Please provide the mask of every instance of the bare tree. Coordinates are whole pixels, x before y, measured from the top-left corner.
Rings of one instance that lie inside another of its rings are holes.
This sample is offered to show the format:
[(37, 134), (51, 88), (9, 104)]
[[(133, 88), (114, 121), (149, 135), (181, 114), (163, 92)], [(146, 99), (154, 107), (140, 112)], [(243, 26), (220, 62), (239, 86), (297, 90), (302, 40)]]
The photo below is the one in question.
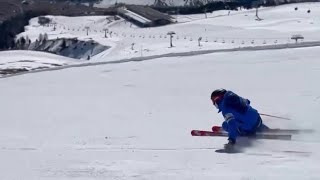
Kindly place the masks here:
[(44, 38), (43, 34), (40, 33), (38, 37), (39, 45), (42, 44), (43, 40), (43, 36)]
[(157, 6), (168, 6), (166, 2), (164, 1), (166, 0), (155, 0), (154, 5)]
[(43, 40), (44, 42), (48, 40), (48, 34), (46, 32), (43, 36)]
[(185, 2), (185, 6), (200, 6), (204, 5), (204, 2), (197, 0), (184, 0)]
[(261, 5), (262, 5), (262, 1), (260, 0), (256, 0), (258, 1), (253, 1), (252, 4), (252, 6), (256, 8), (256, 20), (259, 21), (264, 20), (260, 18), (258, 14), (258, 10)]
[(204, 8), (205, 19), (206, 17), (207, 19), (207, 8)]
[(27, 35), (25, 39), (26, 40), (25, 47), (25, 49), (28, 49), (31, 43), (31, 41), (29, 37)]

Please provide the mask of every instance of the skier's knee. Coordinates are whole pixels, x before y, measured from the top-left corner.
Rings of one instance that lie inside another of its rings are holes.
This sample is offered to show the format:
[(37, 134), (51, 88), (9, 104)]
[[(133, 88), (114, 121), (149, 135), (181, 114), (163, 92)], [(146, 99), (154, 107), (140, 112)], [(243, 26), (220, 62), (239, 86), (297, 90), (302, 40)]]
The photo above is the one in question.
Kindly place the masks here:
[(230, 131), (228, 131), (229, 127), (227, 122), (223, 122), (222, 126), (223, 130), (228, 132)]

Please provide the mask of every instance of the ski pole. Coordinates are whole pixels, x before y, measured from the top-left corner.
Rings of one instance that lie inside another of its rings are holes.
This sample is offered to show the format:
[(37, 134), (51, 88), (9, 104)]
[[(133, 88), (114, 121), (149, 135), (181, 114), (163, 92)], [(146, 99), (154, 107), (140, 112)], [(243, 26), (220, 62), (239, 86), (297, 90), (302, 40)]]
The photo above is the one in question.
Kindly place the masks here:
[(288, 118), (277, 116), (270, 115), (261, 113), (259, 113), (260, 115), (265, 116), (276, 118), (281, 119), (287, 120), (291, 120), (292, 119)]

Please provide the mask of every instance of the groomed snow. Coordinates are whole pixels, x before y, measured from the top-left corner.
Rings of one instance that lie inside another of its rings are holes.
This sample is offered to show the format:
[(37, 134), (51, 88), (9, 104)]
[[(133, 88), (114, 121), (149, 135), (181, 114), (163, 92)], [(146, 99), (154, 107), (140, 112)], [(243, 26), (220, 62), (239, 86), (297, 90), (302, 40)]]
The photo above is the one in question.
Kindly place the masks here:
[[(305, 42), (316, 41), (320, 41), (320, 36), (318, 32), (320, 31), (320, 3), (300, 3), (298, 4), (291, 4), (274, 7), (267, 7), (259, 9), (259, 17), (263, 19), (262, 21), (257, 21), (255, 15), (255, 10), (249, 10), (229, 11), (216, 11), (212, 13), (207, 13), (207, 19), (204, 14), (174, 16), (178, 22), (174, 24), (161, 27), (151, 28), (139, 28), (122, 19), (116, 20), (108, 16), (97, 16), (75, 17), (49, 16), (55, 24), (56, 29), (54, 31), (54, 25), (46, 26), (39, 26), (37, 18), (32, 19), (29, 26), (26, 27), (26, 31), (20, 35), (24, 36), (28, 35), (33, 41), (38, 37), (39, 33), (47, 33), (50, 39), (66, 37), (76, 37), (81, 40), (88, 40), (92, 39), (103, 45), (113, 47), (91, 58), (92, 61), (111, 61), (126, 58), (156, 55), (177, 52), (185, 52), (201, 50), (226, 49), (253, 46), (259, 46), (283, 44), (293, 44), (296, 42), (290, 38), (298, 34), (303, 36)], [(167, 34), (170, 30), (176, 33), (173, 38), (173, 42), (174, 48), (169, 48), (170, 44), (169, 36)], [(105, 29), (108, 33), (105, 39)], [(198, 41), (201, 36), (200, 47)], [(89, 27), (88, 36), (86, 27)], [(311, 13), (306, 12), (311, 9)], [(295, 7), (299, 8), (295, 11)]]
[[(319, 47), (306, 48), (254, 51), (222, 52), (204, 55), (160, 58), (146, 61), (119, 63), (73, 68), (28, 74), (0, 79), (1, 118), (0, 122), (0, 179), (7, 180), (25, 179), (32, 180), (71, 180), (111, 179), (128, 180), (199, 179), (203, 180), (222, 179), (295, 180), (320, 178), (319, 153), (320, 135), (317, 129), (320, 125), (318, 120), (320, 105), (320, 87), (318, 81), (320, 74)], [(104, 45), (109, 45), (113, 47), (95, 56), (90, 62), (106, 62), (127, 58), (171, 53), (253, 46), (267, 45), (276, 44), (295, 43), (289, 39), (292, 34), (303, 34), (305, 42), (320, 41), (319, 28), (320, 3), (304, 3), (265, 8), (259, 12), (263, 21), (255, 21), (255, 10), (233, 12), (221, 11), (209, 14), (206, 20), (201, 15), (179, 16), (177, 24), (156, 28), (140, 29), (123, 20), (116, 21), (104, 16), (82, 17), (62, 17), (50, 16), (57, 25), (53, 32), (53, 26), (41, 27), (37, 24), (37, 19), (33, 19), (23, 35), (29, 35), (30, 39), (35, 39), (39, 33), (48, 32), (49, 38), (76, 37), (82, 40), (92, 39)], [(223, 87), (229, 89), (251, 100), (252, 105), (262, 113), (287, 117), (292, 120), (282, 120), (264, 117), (264, 122), (271, 127), (278, 128), (313, 129), (316, 133), (295, 135), (292, 141), (259, 140), (250, 143), (243, 153), (235, 154), (219, 154), (214, 151), (220, 148), (227, 142), (227, 138), (193, 137), (189, 134), (192, 129), (210, 130), (212, 125), (221, 125), (223, 118), (212, 105), (209, 97), (212, 90)], [(15, 67), (29, 66), (35, 68), (47, 64), (74, 64), (74, 60), (46, 53), (23, 51), (0, 52), (2, 67), (7, 68), (15, 63)], [(176, 31), (173, 43), (176, 47), (168, 48), (169, 40), (165, 36), (168, 31)], [(113, 33), (104, 38), (104, 27)], [(198, 46), (197, 38), (203, 37), (202, 46)], [(85, 27), (90, 27), (89, 36), (86, 35)], [(294, 7), (299, 7), (299, 11), (294, 11)], [(305, 13), (311, 8), (311, 14)]]
[(149, 179), (260, 179), (286, 179), (294, 180), (319, 178), (319, 134), (295, 135), (292, 141), (281, 141), (261, 140), (257, 141), (243, 153), (230, 155), (214, 153), (215, 149), (221, 148), (227, 138), (197, 138), (190, 135), (190, 129), (210, 129), (212, 125), (220, 124), (223, 119), (210, 102), (209, 95), (213, 89), (223, 87), (234, 91), (251, 100), (252, 105), (264, 113), (289, 117), (291, 121), (263, 118), (270, 127), (291, 128), (315, 128), (320, 125), (317, 119), (320, 106), (320, 87), (317, 80), (320, 74), (320, 64), (318, 60), (319, 47), (301, 49), (246, 52), (220, 53), (198, 56), (156, 59), (152, 61), (136, 62), (52, 71), (0, 79), (1, 99), (3, 103), (1, 107), (0, 145), (0, 179), (53, 179), (65, 180), (74, 178), (83, 180), (94, 179), (124, 179), (128, 180)]
[(48, 53), (41, 52), (29, 51), (15, 50), (17, 51), (4, 51), (0, 52), (0, 72), (1, 70), (10, 69), (17, 69), (22, 68), (28, 70), (32, 70), (62, 66), (76, 63), (76, 60), (69, 58), (64, 57)]
[[(153, 5), (158, 1), (156, 0), (102, 0), (102, 1), (95, 4), (93, 6), (103, 8), (113, 6), (116, 4), (123, 3), (127, 4), (144, 5)], [(195, 1), (191, 0), (161, 0), (162, 3), (163, 1), (166, 5), (171, 6), (187, 6), (193, 3)], [(203, 4), (205, 4), (211, 2), (218, 1), (216, 0), (202, 0)], [(198, 0), (196, 1), (201, 2), (201, 0)]]
[[(95, 4), (96, 7), (101, 7), (101, 8), (105, 7), (109, 7), (115, 5), (117, 3), (133, 4), (140, 5), (153, 5), (155, 4), (155, 0), (103, 0), (100, 2)], [(185, 5), (185, 1), (183, 0), (172, 0), (168, 1), (164, 1), (169, 5), (174, 6), (181, 6)]]

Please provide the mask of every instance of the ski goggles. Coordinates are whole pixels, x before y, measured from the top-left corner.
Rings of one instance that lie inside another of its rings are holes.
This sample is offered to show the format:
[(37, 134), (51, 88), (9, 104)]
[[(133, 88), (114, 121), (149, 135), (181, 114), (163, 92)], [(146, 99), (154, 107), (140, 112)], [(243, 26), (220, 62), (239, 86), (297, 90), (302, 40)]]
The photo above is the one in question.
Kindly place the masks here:
[(212, 100), (214, 106), (218, 109), (219, 109), (217, 101), (222, 97), (214, 97), (210, 100)]
[(213, 101), (214, 106), (218, 109), (219, 109), (219, 108), (217, 103)]

